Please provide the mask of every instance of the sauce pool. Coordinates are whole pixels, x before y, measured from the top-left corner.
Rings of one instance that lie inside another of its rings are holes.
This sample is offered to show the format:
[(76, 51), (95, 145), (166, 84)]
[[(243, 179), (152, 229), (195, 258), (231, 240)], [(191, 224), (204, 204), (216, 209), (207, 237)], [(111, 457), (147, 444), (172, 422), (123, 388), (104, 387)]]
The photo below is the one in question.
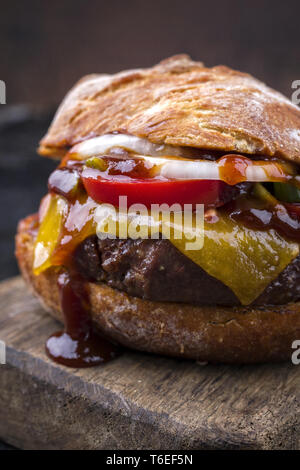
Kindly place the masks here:
[(89, 304), (84, 281), (76, 274), (65, 271), (60, 274), (58, 280), (58, 285), (60, 296), (60, 300), (64, 318), (64, 330), (55, 333), (49, 337), (46, 343), (46, 353), (52, 360), (63, 365), (76, 368), (80, 368), (89, 367), (105, 363), (117, 357), (120, 353), (120, 348), (98, 334), (93, 327), (89, 311)]

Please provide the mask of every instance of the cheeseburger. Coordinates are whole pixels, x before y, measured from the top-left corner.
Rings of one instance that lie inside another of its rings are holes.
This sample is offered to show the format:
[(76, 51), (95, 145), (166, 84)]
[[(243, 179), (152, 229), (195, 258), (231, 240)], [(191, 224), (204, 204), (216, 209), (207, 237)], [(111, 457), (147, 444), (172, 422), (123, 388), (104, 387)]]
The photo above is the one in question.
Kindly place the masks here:
[[(47, 194), (42, 200), (38, 214), (30, 216), (20, 222), (16, 239), (16, 253), (23, 276), (49, 312), (64, 323), (64, 329), (53, 334), (46, 342), (46, 353), (54, 360), (69, 366), (82, 367), (99, 364), (117, 356), (121, 346), (154, 353), (216, 363), (250, 363), (284, 360), (291, 356), (293, 341), (300, 338), (300, 111), (291, 101), (249, 75), (223, 66), (208, 68), (184, 55), (165, 60), (152, 68), (131, 70), (112, 75), (91, 75), (80, 80), (64, 99), (39, 147), (40, 155), (61, 159), (58, 168), (50, 175)], [(178, 205), (188, 212), (189, 230), (179, 238), (176, 223)], [(166, 207), (171, 208), (169, 221), (164, 224), (162, 213)], [(202, 236), (194, 245), (191, 241), (196, 228)], [(151, 210), (155, 205), (157, 218), (146, 214), (141, 209)], [(125, 217), (124, 202), (131, 216)]]

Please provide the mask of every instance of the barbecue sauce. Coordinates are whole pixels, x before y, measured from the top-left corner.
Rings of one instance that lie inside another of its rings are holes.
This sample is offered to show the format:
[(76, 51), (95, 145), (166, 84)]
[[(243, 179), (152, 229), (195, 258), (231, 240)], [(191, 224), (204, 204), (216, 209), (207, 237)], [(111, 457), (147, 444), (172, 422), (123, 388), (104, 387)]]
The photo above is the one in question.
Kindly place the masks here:
[(89, 299), (86, 282), (78, 272), (73, 261), (73, 254), (77, 245), (93, 232), (93, 225), (91, 216), (94, 203), (87, 196), (81, 184), (79, 170), (82, 166), (73, 162), (71, 169), (63, 166), (53, 172), (49, 179), (48, 185), (50, 193), (62, 196), (69, 202), (69, 214), (61, 230), (61, 241), (52, 255), (52, 264), (58, 266), (64, 266), (63, 270), (59, 275), (57, 283), (60, 297), (60, 303), (64, 321), (64, 329), (51, 335), (46, 342), (46, 354), (54, 361), (65, 366), (77, 368), (84, 368), (103, 364), (117, 357), (121, 351), (120, 347), (102, 336), (94, 328), (91, 320)]
[(89, 312), (89, 302), (84, 281), (78, 274), (69, 270), (65, 270), (58, 276), (58, 285), (60, 296), (61, 307), (63, 312), (64, 322), (64, 330), (57, 332), (50, 336), (46, 343), (46, 351), (48, 356), (56, 362), (69, 367), (80, 368), (89, 367), (105, 363), (115, 358), (120, 352), (120, 348), (101, 336), (94, 330)]
[[(247, 168), (250, 166), (260, 166), (262, 160), (254, 160), (242, 155), (226, 154), (218, 160), (220, 179), (230, 185), (235, 185), (247, 180)], [(281, 164), (277, 160), (269, 161), (269, 160), (265, 162), (264, 170), (269, 177), (274, 181), (283, 182), (296, 181), (293, 177), (284, 171)], [(268, 163), (272, 164), (268, 167)]]
[(229, 203), (224, 209), (229, 214), (230, 218), (239, 222), (252, 229), (265, 231), (273, 229), (277, 231), (281, 235), (288, 240), (300, 243), (300, 204), (286, 204), (277, 202), (276, 205), (247, 196), (236, 200)]
[(225, 155), (219, 159), (220, 178), (228, 184), (233, 185), (242, 182), (246, 181), (246, 174), (247, 166), (253, 163), (247, 158), (242, 156), (234, 155)]

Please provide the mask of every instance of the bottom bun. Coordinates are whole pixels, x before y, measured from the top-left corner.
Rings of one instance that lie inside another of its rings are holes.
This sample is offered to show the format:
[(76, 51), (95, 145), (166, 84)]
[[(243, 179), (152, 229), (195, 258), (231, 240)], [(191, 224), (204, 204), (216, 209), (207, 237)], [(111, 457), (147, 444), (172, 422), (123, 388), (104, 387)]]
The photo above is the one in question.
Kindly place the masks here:
[[(293, 341), (300, 338), (300, 302), (274, 307), (203, 307), (177, 303), (148, 301), (127, 295), (102, 283), (88, 283), (92, 319), (96, 328), (104, 332), (106, 336), (127, 347), (148, 352), (214, 363), (255, 363), (287, 360), (291, 358)], [(38, 276), (34, 276), (32, 269), (34, 238), (32, 227), (35, 218), (31, 216), (23, 220), (19, 225), (16, 241), (16, 254), (22, 274), (44, 306), (55, 318), (62, 320), (62, 313), (59, 302), (59, 294), (57, 285), (58, 271), (51, 268)]]

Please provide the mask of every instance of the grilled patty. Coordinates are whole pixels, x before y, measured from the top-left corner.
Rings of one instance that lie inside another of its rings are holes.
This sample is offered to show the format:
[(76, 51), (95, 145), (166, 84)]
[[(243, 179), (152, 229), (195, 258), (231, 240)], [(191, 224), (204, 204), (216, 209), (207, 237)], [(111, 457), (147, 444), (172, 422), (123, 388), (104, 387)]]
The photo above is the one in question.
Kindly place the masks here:
[[(75, 260), (77, 268), (84, 277), (90, 281), (107, 283), (111, 287), (124, 291), (130, 295), (154, 301), (162, 301), (181, 302), (199, 305), (212, 305), (235, 306), (240, 305), (239, 300), (231, 290), (220, 281), (209, 275), (192, 261), (180, 252), (167, 240), (140, 239), (136, 240), (128, 239), (101, 240), (92, 235), (79, 245), (75, 253)], [(253, 303), (253, 305), (277, 305), (300, 300), (300, 256), (298, 256), (265, 290)]]

